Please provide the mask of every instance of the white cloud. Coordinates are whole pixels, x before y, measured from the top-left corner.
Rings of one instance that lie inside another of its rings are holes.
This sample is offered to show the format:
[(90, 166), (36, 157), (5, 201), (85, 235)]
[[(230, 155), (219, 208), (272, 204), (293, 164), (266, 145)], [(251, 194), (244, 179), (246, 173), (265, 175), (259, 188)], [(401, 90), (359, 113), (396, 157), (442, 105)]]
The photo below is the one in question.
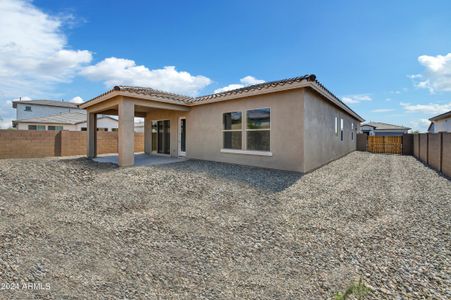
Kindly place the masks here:
[(79, 96), (77, 96), (73, 98), (70, 100), (70, 102), (79, 104), (84, 102), (84, 100)]
[(410, 112), (425, 113), (426, 114), (435, 115), (443, 113), (451, 110), (451, 102), (443, 104), (432, 103), (426, 104), (415, 104), (405, 103), (401, 102), (400, 105), (402, 106), (405, 111)]
[(372, 101), (372, 99), (369, 95), (365, 94), (357, 94), (355, 95), (350, 95), (342, 97), (342, 101), (347, 104), (355, 104), (366, 101)]
[(411, 127), (413, 131), (426, 132), (430, 124), (430, 121), (427, 119), (421, 119), (417, 120), (414, 120), (409, 122), (409, 124)]
[(63, 22), (69, 18), (62, 16), (52, 16), (36, 8), (29, 0), (0, 0), (0, 7), (1, 14), (0, 23), (0, 105), (2, 109), (0, 116), (3, 120), (1, 125), (5, 127), (5, 120), (11, 120), (16, 113), (9, 105), (4, 105), (6, 100), (28, 95), (35, 97), (48, 97), (50, 92), (56, 84), (70, 81), (77, 73), (83, 65), (89, 63), (92, 57), (91, 52), (86, 50), (73, 50), (69, 49), (66, 37), (62, 31)]
[(418, 62), (425, 67), (426, 71), (422, 74), (409, 75), (408, 77), (414, 81), (415, 86), (419, 88), (428, 89), (430, 93), (434, 93), (440, 91), (444, 91), (451, 92), (451, 53), (444, 55), (431, 56), (427, 55), (422, 55), (418, 57)]
[(132, 85), (149, 87), (165, 91), (189, 95), (192, 96), (197, 95), (199, 91), (208, 85), (212, 82), (209, 78), (200, 75), (194, 76), (185, 71), (177, 71), (174, 66), (166, 66), (161, 69), (156, 69), (152, 70), (143, 65), (136, 65), (135, 61), (121, 58), (110, 57), (94, 65), (88, 66), (83, 69), (80, 74), (93, 81), (103, 81), (105, 85), (109, 88), (115, 85)]
[(394, 109), (382, 108), (380, 109), (376, 109), (372, 110), (372, 112), (379, 113), (390, 112), (394, 111)]
[(218, 93), (232, 90), (241, 88), (252, 85), (263, 83), (266, 81), (264, 80), (256, 79), (255, 77), (251, 76), (248, 75), (240, 79), (240, 83), (238, 83), (230, 84), (224, 87), (214, 90), (214, 93)]

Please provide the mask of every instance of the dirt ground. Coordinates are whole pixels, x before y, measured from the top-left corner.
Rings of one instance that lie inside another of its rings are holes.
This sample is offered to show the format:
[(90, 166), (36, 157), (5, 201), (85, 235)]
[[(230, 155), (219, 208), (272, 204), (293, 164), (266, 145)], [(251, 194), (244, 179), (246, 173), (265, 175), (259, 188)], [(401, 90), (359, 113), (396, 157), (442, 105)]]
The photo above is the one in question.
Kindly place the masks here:
[(372, 291), (367, 299), (451, 298), (451, 182), (411, 157), (355, 152), (304, 176), (294, 173), (194, 160), (168, 165), (120, 169), (111, 165), (99, 164), (83, 159), (48, 159), (0, 160), (0, 299), (107, 299), (120, 298), (175, 299), (196, 298), (329, 299), (361, 278)]

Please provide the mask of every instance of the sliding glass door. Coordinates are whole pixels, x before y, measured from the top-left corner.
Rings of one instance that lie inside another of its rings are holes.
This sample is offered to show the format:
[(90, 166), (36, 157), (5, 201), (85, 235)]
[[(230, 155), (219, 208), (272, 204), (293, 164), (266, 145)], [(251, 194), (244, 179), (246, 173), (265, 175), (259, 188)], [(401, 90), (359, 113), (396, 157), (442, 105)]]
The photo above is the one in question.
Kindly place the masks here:
[(170, 154), (170, 120), (163, 120), (159, 121), (152, 121), (152, 151), (161, 154)]

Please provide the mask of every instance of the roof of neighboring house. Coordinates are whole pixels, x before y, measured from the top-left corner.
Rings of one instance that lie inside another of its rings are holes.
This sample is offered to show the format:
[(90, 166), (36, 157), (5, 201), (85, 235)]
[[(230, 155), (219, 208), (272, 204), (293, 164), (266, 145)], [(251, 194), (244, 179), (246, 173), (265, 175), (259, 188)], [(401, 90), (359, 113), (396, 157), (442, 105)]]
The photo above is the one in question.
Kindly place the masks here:
[[(74, 125), (86, 122), (87, 120), (86, 111), (81, 111), (79, 112), (73, 112), (63, 113), (51, 115), (44, 117), (39, 117), (27, 119), (23, 119), (14, 121), (16, 123), (34, 123), (57, 124), (65, 124)], [(112, 119), (116, 121), (118, 120), (109, 116), (103, 115), (99, 115), (97, 119), (108, 118)]]
[(287, 89), (307, 86), (308, 85), (301, 86), (298, 84), (303, 83), (309, 83), (309, 86), (313, 88), (324, 95), (337, 105), (361, 121), (364, 119), (361, 117), (319, 82), (314, 74), (307, 74), (307, 75), (252, 85), (245, 87), (228, 91), (197, 97), (191, 97), (162, 91), (146, 87), (120, 86), (116, 86), (112, 89), (80, 105), (81, 107), (86, 108), (86, 104), (96, 100), (112, 93), (123, 92), (139, 95), (151, 96), (175, 103), (189, 106), (193, 105), (202, 104), (235, 98), (233, 99), (244, 97), (273, 92), (281, 90), (285, 87)]
[(78, 108), (78, 106), (76, 103), (68, 102), (57, 100), (18, 100), (12, 102), (13, 106), (13, 108), (17, 108), (17, 104), (28, 104), (46, 106), (60, 107), (69, 108)]
[(446, 112), (442, 114), (436, 116), (429, 119), (431, 121), (436, 121), (447, 118), (451, 118), (451, 111), (447, 111), (449, 112)]
[(396, 125), (380, 122), (369, 122), (367, 123), (361, 124), (361, 126), (365, 126), (365, 125), (373, 127), (377, 130), (408, 130), (412, 129), (407, 127)]

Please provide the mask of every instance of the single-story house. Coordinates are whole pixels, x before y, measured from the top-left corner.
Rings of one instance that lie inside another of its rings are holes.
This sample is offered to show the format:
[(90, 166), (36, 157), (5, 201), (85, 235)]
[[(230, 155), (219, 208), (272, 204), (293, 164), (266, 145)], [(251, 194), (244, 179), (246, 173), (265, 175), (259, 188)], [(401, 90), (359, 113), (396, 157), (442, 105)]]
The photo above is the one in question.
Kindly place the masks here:
[(451, 111), (448, 111), (448, 112), (438, 115), (429, 119), (429, 121), (431, 121), (428, 131), (429, 133), (450, 132), (451, 132)]
[[(77, 111), (61, 113), (42, 117), (37, 117), (26, 119), (22, 119), (13, 121), (14, 126), (19, 130), (57, 130), (80, 131), (87, 131), (87, 115), (85, 110), (78, 110)], [(97, 115), (97, 131), (117, 131), (118, 125), (118, 120), (110, 116), (102, 115)]]
[(402, 136), (403, 134), (407, 134), (408, 132), (411, 128), (406, 127), (402, 126), (396, 125), (380, 122), (369, 122), (360, 125), (360, 132), (371, 136)]
[(313, 74), (304, 76), (269, 82), (200, 97), (190, 97), (142, 87), (118, 86), (80, 105), (88, 114), (88, 157), (92, 158), (96, 156), (96, 114), (119, 115), (118, 144), (119, 166), (130, 166), (134, 164), (134, 117), (141, 117), (145, 118), (144, 135), (145, 153), (172, 156), (185, 156), (189, 158), (247, 165), (303, 172), (308, 172), (356, 150), (356, 134), (363, 119), (321, 84)]

